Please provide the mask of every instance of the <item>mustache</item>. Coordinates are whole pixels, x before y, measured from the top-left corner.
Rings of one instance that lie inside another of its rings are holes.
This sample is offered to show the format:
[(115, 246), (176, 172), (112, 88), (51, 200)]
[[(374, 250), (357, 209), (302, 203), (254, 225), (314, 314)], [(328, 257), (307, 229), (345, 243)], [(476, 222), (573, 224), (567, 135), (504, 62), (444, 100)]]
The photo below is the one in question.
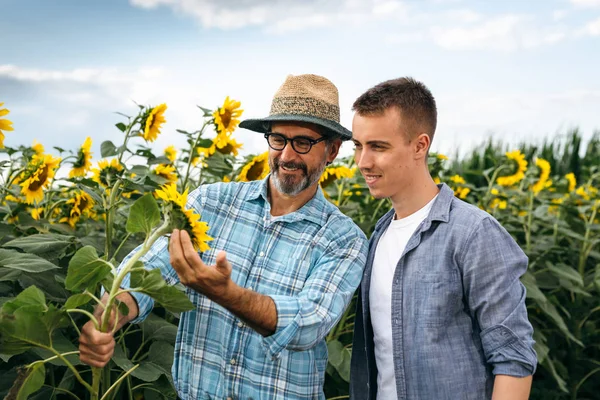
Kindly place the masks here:
[(305, 174), (308, 174), (307, 167), (305, 163), (299, 162), (290, 161), (286, 162), (281, 162), (279, 158), (275, 158), (277, 159), (274, 159), (274, 165), (276, 168), (283, 167), (288, 169), (293, 168), (301, 169)]

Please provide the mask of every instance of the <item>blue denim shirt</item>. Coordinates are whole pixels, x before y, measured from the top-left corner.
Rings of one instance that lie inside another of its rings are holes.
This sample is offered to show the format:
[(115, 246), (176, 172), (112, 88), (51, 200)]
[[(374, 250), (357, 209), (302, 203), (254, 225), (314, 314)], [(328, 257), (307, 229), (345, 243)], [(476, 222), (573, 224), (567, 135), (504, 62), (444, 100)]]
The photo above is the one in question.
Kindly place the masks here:
[[(532, 340), (533, 329), (528, 320), (525, 302), (525, 289), (519, 279), (527, 268), (527, 257), (506, 230), (489, 214), (454, 197), (452, 190), (447, 185), (440, 185), (440, 192), (429, 214), (410, 239), (397, 265), (392, 286), (392, 331), (397, 395), (399, 399), (474, 400), (491, 399), (495, 374), (522, 377), (535, 373), (537, 362)], [(379, 221), (371, 238), (368, 259), (360, 289), (356, 315), (352, 357), (350, 391), (352, 399), (361, 400), (376, 399), (377, 385), (377, 370), (374, 353), (373, 333), (369, 312), (369, 296), (370, 280), (376, 246), (394, 216), (393, 208)]]

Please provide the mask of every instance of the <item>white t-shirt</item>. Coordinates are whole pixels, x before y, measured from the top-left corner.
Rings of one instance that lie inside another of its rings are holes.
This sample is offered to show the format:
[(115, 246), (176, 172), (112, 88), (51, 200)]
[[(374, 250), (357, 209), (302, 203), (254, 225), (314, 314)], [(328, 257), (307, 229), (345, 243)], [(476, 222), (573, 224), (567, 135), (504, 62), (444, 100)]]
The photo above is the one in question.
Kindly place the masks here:
[(417, 228), (428, 215), (437, 196), (437, 195), (422, 208), (414, 213), (404, 218), (392, 221), (378, 242), (373, 263), (369, 293), (370, 314), (374, 335), (374, 348), (376, 363), (378, 371), (377, 382), (378, 387), (377, 400), (397, 399), (395, 374), (393, 354), (391, 303), (392, 299), (392, 285), (396, 266), (402, 255), (407, 243)]

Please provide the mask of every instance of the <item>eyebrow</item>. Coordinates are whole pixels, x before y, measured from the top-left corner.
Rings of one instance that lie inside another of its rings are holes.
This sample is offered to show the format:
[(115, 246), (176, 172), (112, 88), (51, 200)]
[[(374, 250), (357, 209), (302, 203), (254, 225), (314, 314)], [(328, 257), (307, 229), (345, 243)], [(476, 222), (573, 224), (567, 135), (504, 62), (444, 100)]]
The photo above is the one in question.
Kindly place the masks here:
[[(373, 140), (365, 142), (365, 145), (371, 145), (387, 146), (391, 146), (391, 144), (389, 142), (380, 140)], [(354, 140), (352, 141), (356, 144), (361, 144), (361, 145), (363, 144), (358, 141)]]

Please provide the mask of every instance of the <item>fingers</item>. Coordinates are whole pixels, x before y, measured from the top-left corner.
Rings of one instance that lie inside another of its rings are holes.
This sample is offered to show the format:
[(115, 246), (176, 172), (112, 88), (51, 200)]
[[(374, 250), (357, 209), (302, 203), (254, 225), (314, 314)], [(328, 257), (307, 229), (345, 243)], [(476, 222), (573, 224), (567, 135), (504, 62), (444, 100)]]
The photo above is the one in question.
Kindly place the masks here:
[(230, 276), (232, 268), (231, 263), (227, 260), (225, 251), (219, 251), (219, 252), (216, 257), (216, 267), (222, 274), (226, 276)]
[(202, 261), (198, 253), (194, 248), (190, 237), (187, 231), (181, 229), (180, 234), (180, 241), (184, 256), (188, 264), (193, 267), (197, 265), (203, 267), (205, 266)]
[(112, 333), (104, 333), (97, 330), (92, 322), (90, 321), (83, 326), (79, 340), (80, 360), (84, 363), (93, 367), (104, 367), (110, 360), (114, 353), (115, 341)]
[(170, 262), (172, 266), (175, 270), (181, 282), (185, 284), (191, 280), (189, 279), (193, 276), (193, 272), (185, 257), (181, 242), (181, 230), (176, 229), (172, 232), (169, 243), (169, 248)]

